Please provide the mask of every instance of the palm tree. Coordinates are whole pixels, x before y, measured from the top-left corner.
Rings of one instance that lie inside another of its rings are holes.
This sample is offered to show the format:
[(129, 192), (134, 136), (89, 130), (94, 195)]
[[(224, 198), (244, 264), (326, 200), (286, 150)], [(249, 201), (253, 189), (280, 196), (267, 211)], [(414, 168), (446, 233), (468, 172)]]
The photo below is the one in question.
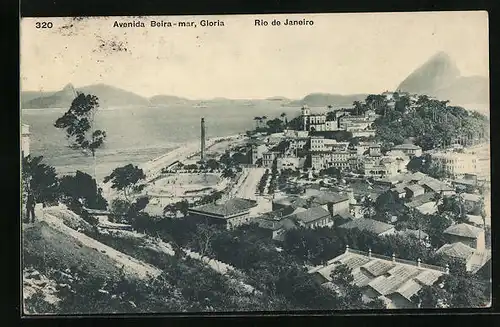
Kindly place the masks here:
[(438, 192), (440, 193), (435, 193), (433, 197), (433, 200), (435, 201), (435, 205), (437, 208), (439, 204), (443, 198), (443, 191)]
[(363, 202), (363, 207), (362, 205), (361, 213), (363, 214), (364, 218), (370, 218), (375, 215), (375, 204), (373, 200), (370, 197), (366, 196)]
[(256, 128), (259, 128), (260, 123), (262, 120), (262, 118), (258, 116), (257, 116), (255, 117), (254, 118), (255, 122), (256, 120)]
[(265, 123), (266, 125), (267, 116), (262, 116), (261, 118), (261, 122), (264, 122), (264, 128), (266, 126)]

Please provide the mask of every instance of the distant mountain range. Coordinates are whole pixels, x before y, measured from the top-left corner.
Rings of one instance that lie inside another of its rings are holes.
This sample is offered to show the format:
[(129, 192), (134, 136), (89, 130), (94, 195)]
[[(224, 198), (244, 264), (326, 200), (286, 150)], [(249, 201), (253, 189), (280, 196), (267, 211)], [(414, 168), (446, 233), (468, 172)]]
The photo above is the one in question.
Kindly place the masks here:
[[(203, 107), (213, 105), (246, 105), (251, 106), (259, 103), (268, 102), (278, 103), (284, 106), (298, 106), (307, 105), (313, 107), (324, 107), (330, 105), (337, 107), (350, 107), (354, 101), (363, 101), (368, 94), (359, 94), (345, 95), (326, 93), (312, 93), (299, 100), (290, 99), (280, 96), (276, 96), (264, 99), (237, 99), (217, 98), (205, 100), (195, 100), (169, 95), (157, 95), (150, 98), (143, 97), (131, 92), (104, 84), (97, 84), (76, 88), (69, 83), (61, 91), (53, 92), (21, 91), (21, 105), (22, 109), (68, 108), (78, 92), (94, 94), (99, 98), (101, 106), (106, 107), (128, 106), (132, 105), (151, 106), (190, 105)], [(478, 76), (462, 77), (459, 70), (452, 59), (445, 52), (439, 52), (415, 70), (398, 86), (397, 90), (413, 93), (430, 95), (443, 100), (450, 100), (451, 104), (463, 106), (467, 108), (480, 110), (489, 107), (489, 83), (487, 78)]]
[(300, 106), (307, 105), (313, 107), (322, 107), (330, 105), (341, 106), (346, 106), (351, 107), (354, 101), (361, 101), (365, 100), (368, 94), (363, 94), (345, 95), (325, 93), (313, 93), (306, 96), (300, 100), (295, 100), (288, 103), (287, 105), (292, 106)]
[(488, 78), (480, 76), (462, 76), (454, 61), (445, 52), (439, 52), (432, 57), (414, 71), (398, 86), (397, 90), (420, 94), (427, 94), (441, 100), (450, 100), (450, 104), (462, 106), (468, 108), (472, 106), (478, 109), (489, 108), (489, 83)]
[(36, 92), (21, 92), (21, 107), (24, 109), (62, 108), (69, 108), (73, 99), (75, 98), (78, 92), (82, 92), (86, 94), (92, 94), (97, 96), (100, 101), (100, 105), (104, 107), (126, 105), (149, 105), (151, 101), (134, 93), (104, 84), (98, 84), (86, 86), (79, 88), (75, 88), (72, 84), (68, 84), (60, 91), (51, 93), (43, 92), (37, 97), (35, 97)]

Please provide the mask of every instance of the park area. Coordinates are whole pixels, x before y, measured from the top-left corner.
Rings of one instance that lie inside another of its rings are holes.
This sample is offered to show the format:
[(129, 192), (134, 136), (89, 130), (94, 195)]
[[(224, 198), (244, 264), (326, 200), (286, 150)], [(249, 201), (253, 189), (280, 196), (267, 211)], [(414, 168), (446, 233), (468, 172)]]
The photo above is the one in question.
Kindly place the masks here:
[(215, 190), (220, 190), (224, 188), (225, 184), (219, 174), (215, 173), (208, 173), (200, 172), (198, 173), (185, 173), (169, 174), (149, 184), (146, 190), (147, 194), (154, 199), (150, 201), (148, 208), (152, 210), (151, 213), (162, 214), (164, 207), (169, 204), (184, 200), (190, 200), (199, 198), (212, 192)]
[(148, 193), (169, 196), (167, 195), (179, 197), (193, 195), (194, 195), (208, 191), (212, 188), (215, 188), (221, 180), (219, 174), (213, 173), (182, 173), (176, 174), (168, 175), (151, 183), (148, 188)]

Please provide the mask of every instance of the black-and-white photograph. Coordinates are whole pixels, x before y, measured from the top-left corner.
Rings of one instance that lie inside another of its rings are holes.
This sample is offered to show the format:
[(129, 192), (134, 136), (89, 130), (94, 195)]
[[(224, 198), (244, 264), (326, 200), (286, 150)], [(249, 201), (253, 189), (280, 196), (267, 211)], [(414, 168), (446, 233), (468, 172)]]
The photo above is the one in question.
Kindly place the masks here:
[(375, 310), (481, 308), (491, 308), (491, 212), (488, 13), (484, 11), (176, 16), (22, 18), (20, 28), (21, 178), (22, 304), (24, 315), (71, 315), (80, 314), (293, 312), (304, 310)]

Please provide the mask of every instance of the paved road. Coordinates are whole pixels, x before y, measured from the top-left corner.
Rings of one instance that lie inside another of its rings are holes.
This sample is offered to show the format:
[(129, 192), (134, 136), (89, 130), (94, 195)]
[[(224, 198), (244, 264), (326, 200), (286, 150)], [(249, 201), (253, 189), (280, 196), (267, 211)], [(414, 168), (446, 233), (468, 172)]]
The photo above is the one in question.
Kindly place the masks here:
[(252, 199), (256, 199), (255, 193), (256, 193), (257, 186), (261, 178), (265, 171), (265, 168), (244, 168), (247, 172), (246, 177), (238, 187), (236, 191), (236, 196), (241, 198)]

